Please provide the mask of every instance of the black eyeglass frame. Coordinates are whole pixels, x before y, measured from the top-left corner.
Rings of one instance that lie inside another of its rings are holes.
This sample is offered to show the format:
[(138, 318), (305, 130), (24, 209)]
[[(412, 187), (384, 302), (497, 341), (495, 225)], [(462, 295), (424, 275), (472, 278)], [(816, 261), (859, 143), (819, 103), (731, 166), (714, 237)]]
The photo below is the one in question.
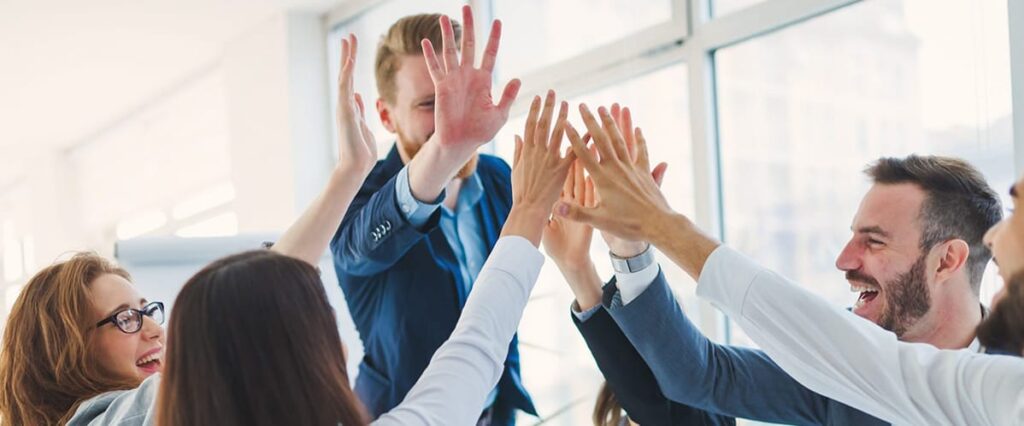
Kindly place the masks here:
[[(154, 301), (143, 306), (142, 309), (127, 308), (116, 312), (110, 316), (98, 322), (94, 327), (98, 328), (108, 323), (113, 323), (121, 332), (128, 334), (133, 334), (139, 332), (141, 329), (144, 321), (144, 317), (154, 318), (153, 315), (156, 310), (161, 312), (161, 319), (158, 324), (162, 325), (165, 318), (165, 312), (163, 302)], [(129, 331), (122, 328), (119, 324), (116, 318), (123, 313), (130, 311), (135, 311), (140, 317), (139, 325), (137, 329)]]

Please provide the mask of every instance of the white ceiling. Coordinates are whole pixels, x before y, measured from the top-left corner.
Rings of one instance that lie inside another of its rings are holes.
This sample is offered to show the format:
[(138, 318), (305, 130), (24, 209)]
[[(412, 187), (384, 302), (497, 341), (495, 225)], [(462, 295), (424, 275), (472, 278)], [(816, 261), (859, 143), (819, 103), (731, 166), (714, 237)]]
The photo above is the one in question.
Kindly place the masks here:
[(224, 43), (276, 13), (288, 10), (321, 13), (346, 0), (0, 0), (0, 163), (73, 144), (86, 138), (128, 114), (191, 75), (213, 64), (219, 57)]

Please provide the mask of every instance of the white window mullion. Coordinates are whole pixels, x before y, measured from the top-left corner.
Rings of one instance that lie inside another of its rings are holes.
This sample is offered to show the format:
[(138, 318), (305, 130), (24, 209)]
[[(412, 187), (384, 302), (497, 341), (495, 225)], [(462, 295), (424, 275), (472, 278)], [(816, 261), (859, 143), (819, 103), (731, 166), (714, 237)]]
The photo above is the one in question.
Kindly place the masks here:
[(1008, 0), (1009, 29), (1012, 91), (1013, 95), (1013, 119), (1015, 171), (1018, 176), (1024, 173), (1024, 3), (1017, 0)]

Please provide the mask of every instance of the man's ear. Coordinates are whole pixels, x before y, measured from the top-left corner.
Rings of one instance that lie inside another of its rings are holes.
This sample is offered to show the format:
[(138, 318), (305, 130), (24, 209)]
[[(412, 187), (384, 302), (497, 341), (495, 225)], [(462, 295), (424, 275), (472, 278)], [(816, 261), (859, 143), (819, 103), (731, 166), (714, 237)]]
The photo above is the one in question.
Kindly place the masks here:
[(393, 134), (397, 133), (397, 130), (391, 117), (391, 113), (390, 108), (387, 104), (382, 98), (378, 98), (376, 102), (376, 107), (380, 120), (383, 125), (389, 132)]
[(963, 270), (965, 273), (970, 272), (965, 270), (970, 254), (970, 248), (966, 241), (959, 239), (953, 239), (935, 247), (938, 252), (938, 264), (936, 270), (936, 281), (940, 282), (948, 280)]

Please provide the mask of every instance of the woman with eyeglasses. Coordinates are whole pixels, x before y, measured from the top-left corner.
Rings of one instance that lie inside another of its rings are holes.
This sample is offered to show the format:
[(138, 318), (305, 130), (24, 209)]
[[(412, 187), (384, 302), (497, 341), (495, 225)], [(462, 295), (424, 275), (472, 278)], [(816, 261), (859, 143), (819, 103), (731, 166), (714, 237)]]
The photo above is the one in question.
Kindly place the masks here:
[[(132, 284), (130, 274), (110, 261), (94, 253), (79, 253), (68, 259), (45, 268), (29, 280), (15, 302), (8, 318), (0, 351), (0, 425), (95, 424), (153, 424), (152, 408), (159, 385), (159, 372), (163, 369), (165, 340), (163, 303), (145, 300)], [(351, 80), (355, 45), (345, 41), (342, 51), (343, 65), (339, 80), (339, 160), (323, 192), (271, 248), (271, 252), (316, 265), (354, 196), (376, 161), (376, 144), (365, 122), (362, 101), (353, 91)]]

